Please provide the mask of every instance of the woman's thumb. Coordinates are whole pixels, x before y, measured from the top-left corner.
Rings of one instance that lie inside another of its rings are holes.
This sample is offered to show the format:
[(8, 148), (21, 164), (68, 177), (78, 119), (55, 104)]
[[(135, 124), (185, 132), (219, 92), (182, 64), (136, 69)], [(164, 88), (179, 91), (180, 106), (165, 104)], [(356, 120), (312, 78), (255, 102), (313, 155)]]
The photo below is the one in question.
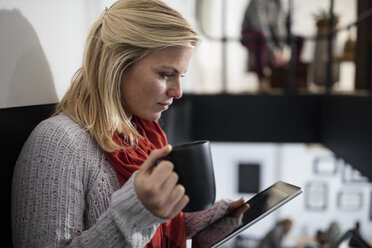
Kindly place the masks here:
[(142, 165), (140, 169), (142, 171), (150, 171), (155, 164), (157, 160), (169, 154), (172, 149), (172, 146), (168, 144), (167, 145), (159, 149), (156, 149), (152, 151), (146, 160)]

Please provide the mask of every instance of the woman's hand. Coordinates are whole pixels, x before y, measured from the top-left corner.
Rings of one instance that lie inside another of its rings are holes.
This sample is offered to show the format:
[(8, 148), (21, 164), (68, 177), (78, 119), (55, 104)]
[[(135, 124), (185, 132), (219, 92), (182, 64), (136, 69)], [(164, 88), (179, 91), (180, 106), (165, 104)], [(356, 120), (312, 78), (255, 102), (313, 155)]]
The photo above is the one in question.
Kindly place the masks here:
[(172, 148), (169, 144), (160, 149), (153, 150), (143, 164), (136, 175), (134, 182), (134, 186), (138, 197), (144, 206), (153, 214), (162, 218), (171, 219), (177, 215), (186, 205), (189, 201), (188, 197), (185, 193), (185, 189), (182, 185), (178, 184), (178, 175), (173, 170), (173, 164), (169, 161), (161, 161), (156, 167), (155, 164), (157, 160), (169, 154)]
[(229, 206), (227, 210), (227, 214), (231, 217), (240, 217), (243, 213), (249, 209), (249, 204), (245, 203), (245, 200), (242, 196), (241, 198), (235, 201), (232, 201)]
[(221, 239), (241, 225), (243, 216), (243, 213), (249, 209), (249, 205), (245, 201), (242, 196), (240, 199), (230, 202), (227, 208), (226, 212), (227, 218), (222, 217), (222, 218), (214, 222), (201, 231), (196, 233), (192, 238), (192, 248), (207, 247), (211, 247), (216, 241)]

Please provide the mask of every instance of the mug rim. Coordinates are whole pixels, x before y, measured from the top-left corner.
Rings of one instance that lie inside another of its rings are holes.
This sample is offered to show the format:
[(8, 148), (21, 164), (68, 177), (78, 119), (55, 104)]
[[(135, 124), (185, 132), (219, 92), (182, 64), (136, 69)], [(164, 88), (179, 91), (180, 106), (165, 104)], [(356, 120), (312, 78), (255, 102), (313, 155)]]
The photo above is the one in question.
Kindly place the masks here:
[(199, 141), (194, 141), (181, 144), (177, 145), (176, 146), (172, 148), (172, 152), (174, 150), (178, 150), (178, 149), (191, 147), (197, 145), (201, 145), (210, 143), (209, 142), (209, 140), (197, 140)]

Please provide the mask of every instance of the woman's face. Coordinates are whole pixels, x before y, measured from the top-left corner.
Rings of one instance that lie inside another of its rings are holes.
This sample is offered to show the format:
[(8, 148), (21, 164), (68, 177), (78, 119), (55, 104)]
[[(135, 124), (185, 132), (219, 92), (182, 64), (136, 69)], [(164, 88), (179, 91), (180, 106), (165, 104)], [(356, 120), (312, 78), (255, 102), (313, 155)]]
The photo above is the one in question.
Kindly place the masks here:
[(159, 119), (163, 111), (167, 110), (172, 103), (174, 98), (177, 99), (182, 96), (182, 92), (180, 83), (180, 79), (187, 69), (193, 52), (193, 48), (183, 47), (169, 47), (148, 55), (124, 71), (122, 79), (121, 88), (123, 99), (123, 105), (126, 115), (131, 118), (134, 115), (146, 120), (154, 121)]

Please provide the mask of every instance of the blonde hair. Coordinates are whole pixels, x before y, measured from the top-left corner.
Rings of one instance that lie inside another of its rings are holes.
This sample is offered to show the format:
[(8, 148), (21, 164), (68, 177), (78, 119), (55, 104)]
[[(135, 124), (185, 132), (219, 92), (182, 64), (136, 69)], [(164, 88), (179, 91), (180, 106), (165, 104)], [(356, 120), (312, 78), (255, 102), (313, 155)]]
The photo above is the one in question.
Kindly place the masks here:
[(199, 40), (197, 33), (180, 14), (163, 3), (156, 0), (119, 0), (106, 10), (93, 25), (88, 36), (82, 66), (75, 74), (70, 87), (57, 107), (55, 114), (63, 112), (91, 133), (103, 150), (111, 152), (121, 148), (112, 139), (114, 132), (120, 133), (133, 145), (136, 138), (140, 136), (127, 117), (122, 105), (121, 79), (124, 70), (150, 53), (168, 47), (195, 47)]

